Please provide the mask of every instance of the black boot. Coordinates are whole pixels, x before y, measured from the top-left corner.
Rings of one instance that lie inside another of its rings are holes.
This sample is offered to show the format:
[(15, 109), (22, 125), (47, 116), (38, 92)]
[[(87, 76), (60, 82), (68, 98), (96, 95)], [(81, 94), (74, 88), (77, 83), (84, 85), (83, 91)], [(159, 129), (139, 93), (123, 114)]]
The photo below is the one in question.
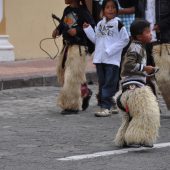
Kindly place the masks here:
[(65, 115), (78, 114), (79, 110), (67, 109), (64, 110), (60, 112), (62, 113), (60, 114)]
[(87, 96), (83, 98), (82, 107), (82, 109), (83, 111), (87, 109), (88, 108), (90, 99), (92, 95), (92, 91), (89, 89), (88, 88), (89, 91)]

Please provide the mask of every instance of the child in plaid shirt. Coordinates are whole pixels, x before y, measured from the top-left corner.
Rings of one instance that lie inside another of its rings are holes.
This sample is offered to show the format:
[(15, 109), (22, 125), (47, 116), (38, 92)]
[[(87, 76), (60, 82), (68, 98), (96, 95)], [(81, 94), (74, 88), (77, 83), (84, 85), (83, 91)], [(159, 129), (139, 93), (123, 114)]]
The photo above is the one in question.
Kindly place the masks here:
[(134, 21), (135, 17), (135, 0), (117, 0), (119, 5), (119, 11), (118, 16), (121, 20), (121, 21), (125, 26), (130, 36), (130, 26), (133, 21)]

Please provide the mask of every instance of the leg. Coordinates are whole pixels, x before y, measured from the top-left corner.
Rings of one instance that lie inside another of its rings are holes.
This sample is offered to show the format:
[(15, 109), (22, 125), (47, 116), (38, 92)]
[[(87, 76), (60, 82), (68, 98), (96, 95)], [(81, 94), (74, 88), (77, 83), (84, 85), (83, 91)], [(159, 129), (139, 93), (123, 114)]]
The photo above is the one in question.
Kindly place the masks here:
[(81, 95), (83, 99), (82, 105), (82, 109), (83, 111), (87, 109), (88, 108), (90, 99), (92, 95), (92, 91), (88, 88), (87, 83), (85, 83), (81, 85)]
[(98, 104), (98, 106), (101, 106), (101, 98), (102, 88), (105, 82), (104, 67), (105, 66), (101, 63), (102, 64), (96, 64), (96, 69), (98, 77), (98, 84), (99, 88), (98, 86), (99, 90), (98, 88), (98, 94), (96, 96)]
[(155, 142), (158, 135), (158, 131), (160, 126), (160, 114), (158, 104), (155, 96), (152, 92), (150, 88), (151, 87), (145, 86), (141, 88), (137, 88), (133, 91), (126, 92), (128, 96), (128, 100), (126, 100), (126, 102), (128, 106), (130, 115), (132, 118), (126, 131), (125, 136), (125, 140), (128, 146), (129, 145), (134, 144), (149, 145), (151, 146)]
[(163, 97), (167, 105), (168, 109), (170, 109), (170, 100), (169, 95), (170, 97), (170, 91), (166, 89), (168, 89), (170, 85), (170, 75), (169, 77), (170, 70), (170, 66), (169, 68), (170, 62), (170, 44), (160, 44), (162, 45), (157, 45), (153, 47), (153, 52), (154, 58), (156, 65), (157, 66), (158, 66), (160, 70), (159, 71), (155, 76), (156, 76), (157, 83)]
[(110, 116), (111, 114), (111, 108), (113, 105), (113, 97), (115, 94), (117, 89), (117, 85), (119, 78), (119, 67), (114, 65), (108, 64), (102, 64), (102, 72), (103, 78), (102, 76), (98, 75), (99, 79), (102, 77), (102, 83), (103, 83), (101, 87), (101, 103), (100, 101), (101, 110), (95, 114), (95, 115), (99, 117), (103, 117)]
[(119, 67), (115, 65), (106, 64), (104, 65), (104, 69), (105, 81), (103, 87), (102, 85), (101, 100), (101, 106), (102, 108), (106, 108), (110, 110), (111, 106), (112, 108), (113, 103), (113, 99), (112, 99), (115, 94), (117, 90), (117, 86), (119, 79)]
[(81, 110), (82, 105), (81, 88), (80, 88), (82, 83), (86, 82), (85, 73), (86, 59), (86, 55), (85, 50), (86, 49), (82, 50), (82, 55), (80, 56), (79, 50), (79, 46), (75, 45), (70, 47), (69, 47), (67, 59), (65, 65), (64, 84), (61, 90), (61, 92), (58, 98), (58, 104), (62, 109), (75, 110)]
[(65, 62), (64, 59), (65, 61), (65, 56), (66, 56), (68, 51), (68, 47), (65, 46), (65, 48), (64, 46), (59, 56), (58, 58), (57, 56), (57, 63), (56, 70), (57, 76), (57, 80), (62, 87), (64, 83), (64, 81), (65, 68), (63, 66), (63, 62)]
[(129, 124), (129, 118), (130, 120), (129, 115), (129, 114), (125, 112), (121, 111), (119, 112), (122, 112), (122, 123), (117, 133), (114, 141), (116, 146), (122, 147), (126, 145), (125, 138), (125, 134)]

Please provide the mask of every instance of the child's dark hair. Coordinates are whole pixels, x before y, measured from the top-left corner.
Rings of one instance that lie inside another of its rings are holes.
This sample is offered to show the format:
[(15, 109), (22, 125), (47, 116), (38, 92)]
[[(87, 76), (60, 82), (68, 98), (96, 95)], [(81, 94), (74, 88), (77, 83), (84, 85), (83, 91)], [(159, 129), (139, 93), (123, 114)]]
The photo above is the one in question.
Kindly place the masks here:
[(111, 1), (115, 4), (115, 7), (118, 14), (119, 7), (118, 9), (118, 4), (116, 0), (104, 0), (102, 4), (102, 10), (103, 12), (105, 8), (107, 3)]
[(147, 21), (142, 19), (138, 19), (134, 21), (133, 21), (130, 27), (131, 36), (132, 36), (135, 40), (137, 35), (141, 35), (144, 31), (145, 29), (150, 27), (150, 23)]

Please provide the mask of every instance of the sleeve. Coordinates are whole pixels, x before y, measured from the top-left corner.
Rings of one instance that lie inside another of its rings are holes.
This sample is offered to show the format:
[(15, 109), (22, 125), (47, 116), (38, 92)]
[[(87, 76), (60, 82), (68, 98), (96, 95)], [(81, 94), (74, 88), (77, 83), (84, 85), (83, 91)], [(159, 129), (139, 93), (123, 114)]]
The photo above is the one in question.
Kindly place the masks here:
[(58, 30), (60, 35), (64, 33), (65, 32), (67, 32), (69, 28), (68, 27), (64, 22), (64, 20), (66, 13), (67, 8), (66, 8), (63, 13), (63, 15), (61, 19), (61, 21), (57, 27)]
[(84, 31), (89, 40), (95, 44), (95, 40), (96, 38), (95, 33), (91, 25), (90, 25), (86, 28), (84, 28)]
[(135, 7), (135, 4), (137, 0), (119, 0), (119, 3), (122, 8), (128, 8)]
[(92, 28), (94, 28), (96, 24), (95, 23), (94, 19), (93, 18), (88, 10), (84, 10), (84, 13), (83, 11), (85, 22), (86, 22), (92, 26)]
[(109, 46), (107, 47), (106, 52), (109, 56), (114, 55), (124, 48), (128, 43), (129, 41), (129, 36), (125, 27), (123, 26), (120, 31), (119, 34), (120, 34), (120, 38), (119, 41), (115, 42)]
[(170, 29), (170, 13), (166, 16), (168, 17), (166, 17), (159, 22), (158, 24), (160, 28), (161, 31), (165, 29)]
[[(95, 26), (95, 22), (93, 18), (88, 10), (89, 9), (87, 9), (83, 7), (81, 7), (80, 10), (80, 14), (82, 18), (81, 18), (84, 24), (84, 22), (85, 22), (91, 25), (93, 29)], [(77, 35), (81, 35), (85, 33), (84, 32), (82, 26), (80, 26), (80, 25), (76, 27), (77, 33)]]
[(138, 55), (140, 54), (135, 51), (130, 51), (126, 53), (128, 54), (125, 56), (123, 66), (127, 67), (126, 68), (126, 71), (129, 72), (143, 72), (143, 69), (144, 65), (139, 62), (139, 58), (142, 58)]

